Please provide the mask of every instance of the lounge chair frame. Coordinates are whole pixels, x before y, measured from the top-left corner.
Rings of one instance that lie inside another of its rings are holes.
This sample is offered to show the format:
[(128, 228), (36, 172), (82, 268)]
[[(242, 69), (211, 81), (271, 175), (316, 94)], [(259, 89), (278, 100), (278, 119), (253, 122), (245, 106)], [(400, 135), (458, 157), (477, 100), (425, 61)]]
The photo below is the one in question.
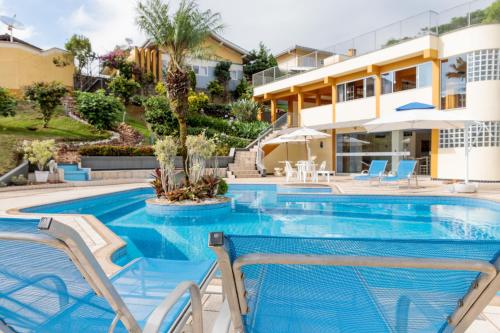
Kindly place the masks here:
[(216, 322), (213, 332), (228, 332), (231, 326), (234, 332), (241, 333), (245, 332), (241, 316), (247, 313), (248, 309), (245, 296), (244, 278), (242, 267), (249, 265), (298, 265), (343, 266), (393, 268), (435, 269), (444, 270), (461, 270), (479, 272), (479, 276), (470, 287), (468, 292), (459, 303), (454, 311), (448, 318), (448, 327), (446, 332), (463, 333), (495, 296), (500, 288), (500, 258), (496, 260), (495, 264), (486, 261), (453, 259), (381, 257), (375, 256), (347, 256), (325, 255), (275, 254), (247, 254), (237, 258), (232, 264), (227, 250), (224, 243), (224, 236), (222, 232), (210, 233), (209, 246), (215, 253), (222, 276), (223, 288), (225, 292), (226, 301)]
[[(192, 323), (194, 333), (203, 333), (201, 291), (197, 284), (191, 281), (183, 281), (161, 302), (148, 318), (143, 331), (87, 246), (76, 230), (65, 224), (50, 218), (42, 218), (38, 227), (43, 234), (35, 234), (8, 232), (0, 232), (0, 240), (18, 241), (43, 244), (63, 251), (76, 266), (92, 289), (100, 296), (105, 298), (116, 314), (107, 332), (112, 333), (120, 320), (129, 333), (157, 333), (164, 319), (172, 307), (188, 289), (190, 294), (190, 302), (168, 332), (179, 332), (191, 313), (193, 319)], [(202, 284), (202, 290), (208, 284), (215, 270), (215, 264)], [(10, 332), (4, 326), (10, 329), (7, 325), (0, 320), (0, 331)]]

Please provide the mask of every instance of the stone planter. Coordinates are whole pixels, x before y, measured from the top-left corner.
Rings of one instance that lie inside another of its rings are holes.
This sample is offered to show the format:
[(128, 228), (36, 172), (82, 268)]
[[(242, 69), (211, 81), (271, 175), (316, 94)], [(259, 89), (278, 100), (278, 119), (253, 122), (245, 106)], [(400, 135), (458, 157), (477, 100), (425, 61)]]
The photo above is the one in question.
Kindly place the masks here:
[(49, 171), (39, 171), (37, 170), (33, 173), (35, 173), (35, 181), (38, 183), (46, 183), (48, 179), (49, 175)]
[(146, 201), (146, 210), (148, 214), (156, 216), (181, 217), (214, 217), (228, 213), (231, 209), (231, 198), (221, 197), (223, 198), (210, 199), (203, 202), (187, 201), (171, 203), (165, 200), (160, 200), (156, 198), (148, 199)]

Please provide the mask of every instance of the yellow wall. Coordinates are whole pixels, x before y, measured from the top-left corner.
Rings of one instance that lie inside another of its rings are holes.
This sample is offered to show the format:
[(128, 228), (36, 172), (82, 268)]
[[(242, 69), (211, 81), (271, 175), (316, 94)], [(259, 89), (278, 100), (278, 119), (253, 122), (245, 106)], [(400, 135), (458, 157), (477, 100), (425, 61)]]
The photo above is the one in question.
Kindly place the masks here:
[(227, 45), (222, 45), (217, 41), (210, 37), (209, 37), (205, 43), (205, 46), (210, 48), (213, 55), (217, 58), (224, 60), (229, 61), (236, 64), (243, 64), (243, 60), (241, 54), (226, 46)]
[(58, 67), (53, 64), (53, 59), (59, 56), (63, 56), (64, 52), (60, 50), (56, 50), (45, 52), (41, 52), (22, 45), (17, 44), (13, 45), (9, 42), (0, 42), (0, 87), (6, 88), (15, 92), (19, 92), (22, 88), (34, 82), (41, 81), (58, 81), (69, 87), (73, 87), (73, 82), (74, 68), (73, 64), (63, 67)]

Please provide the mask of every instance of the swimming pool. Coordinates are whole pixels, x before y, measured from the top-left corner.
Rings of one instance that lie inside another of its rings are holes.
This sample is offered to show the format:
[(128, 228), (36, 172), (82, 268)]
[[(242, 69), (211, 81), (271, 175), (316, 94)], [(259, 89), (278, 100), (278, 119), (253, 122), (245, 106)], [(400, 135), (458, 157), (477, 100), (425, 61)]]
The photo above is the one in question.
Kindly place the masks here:
[(477, 240), (500, 239), (500, 204), (488, 201), (450, 197), (363, 196), (314, 194), (278, 193), (275, 185), (231, 185), (228, 195), (233, 199), (230, 213), (220, 216), (207, 216), (195, 218), (178, 217), (174, 218), (154, 216), (147, 213), (144, 200), (153, 196), (153, 190), (146, 188), (24, 209), (23, 212), (81, 214), (92, 214), (127, 242), (127, 257), (121, 258), (119, 264), (139, 256), (183, 260), (200, 260), (214, 257), (207, 245), (208, 232), (221, 231), (234, 234), (251, 235), (295, 236), (397, 239), (470, 239)]

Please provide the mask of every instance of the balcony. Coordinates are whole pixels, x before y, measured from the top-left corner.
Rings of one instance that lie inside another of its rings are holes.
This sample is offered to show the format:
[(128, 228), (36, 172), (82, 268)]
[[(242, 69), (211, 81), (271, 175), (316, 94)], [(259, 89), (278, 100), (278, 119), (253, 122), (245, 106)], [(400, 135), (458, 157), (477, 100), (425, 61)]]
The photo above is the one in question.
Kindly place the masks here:
[(491, 5), (495, 0), (475, 0), (438, 13), (434, 11), (427, 11), (383, 27), (340, 43), (336, 44), (297, 58), (296, 62), (292, 63), (288, 62), (265, 70), (258, 73), (253, 74), (252, 79), (253, 86), (257, 87), (337, 63), (392, 46), (424, 36), (438, 35), (471, 26), (487, 23), (498, 23), (486, 19), (484, 9)]

